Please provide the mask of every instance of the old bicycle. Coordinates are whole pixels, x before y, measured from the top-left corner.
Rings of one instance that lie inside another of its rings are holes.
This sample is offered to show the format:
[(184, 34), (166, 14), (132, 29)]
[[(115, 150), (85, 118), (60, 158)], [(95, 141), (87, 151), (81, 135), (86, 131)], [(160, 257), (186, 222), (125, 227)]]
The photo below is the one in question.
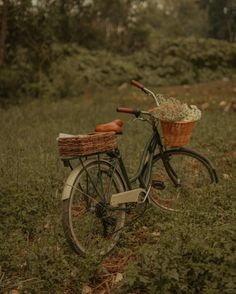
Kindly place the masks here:
[[(150, 111), (118, 107), (116, 111), (134, 115), (138, 119), (149, 124), (152, 129), (152, 134), (147, 142), (142, 154), (137, 172), (133, 176), (129, 177), (119, 149), (115, 144), (112, 148), (108, 148), (109, 140), (104, 149), (97, 151), (92, 149), (91, 153), (74, 156), (62, 156), (65, 165), (71, 167), (71, 161), (75, 159), (79, 160), (79, 165), (72, 170), (65, 184), (62, 197), (63, 207), (63, 215), (62, 219), (65, 235), (72, 248), (79, 254), (85, 254), (91, 250), (97, 251), (100, 255), (105, 255), (116, 245), (122, 230), (126, 225), (125, 218), (138, 204), (146, 206), (148, 202), (159, 208), (169, 211), (179, 211), (186, 208), (193, 199), (192, 194), (196, 195), (199, 189), (218, 181), (216, 172), (209, 160), (197, 152), (181, 147), (168, 149), (163, 143), (158, 128), (158, 121)], [(122, 123), (119, 119), (111, 123), (100, 125), (97, 129), (98, 135), (101, 130), (103, 135), (107, 133), (114, 139), (117, 133), (121, 132)], [(157, 107), (159, 105), (156, 95), (137, 81), (132, 81), (132, 84), (154, 99)], [(104, 135), (101, 140), (106, 140)], [(132, 187), (136, 182), (136, 188)]]

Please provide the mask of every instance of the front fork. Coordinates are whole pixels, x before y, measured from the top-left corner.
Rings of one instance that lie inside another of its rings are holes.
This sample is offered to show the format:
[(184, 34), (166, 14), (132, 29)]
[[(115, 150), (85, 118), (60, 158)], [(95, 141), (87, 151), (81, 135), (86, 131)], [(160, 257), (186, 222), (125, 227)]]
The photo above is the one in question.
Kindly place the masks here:
[(172, 181), (173, 183), (176, 187), (180, 187), (181, 185), (180, 180), (177, 175), (173, 168), (172, 167), (170, 163), (170, 156), (166, 154), (163, 152), (161, 155), (161, 159), (165, 168), (166, 171), (168, 175)]

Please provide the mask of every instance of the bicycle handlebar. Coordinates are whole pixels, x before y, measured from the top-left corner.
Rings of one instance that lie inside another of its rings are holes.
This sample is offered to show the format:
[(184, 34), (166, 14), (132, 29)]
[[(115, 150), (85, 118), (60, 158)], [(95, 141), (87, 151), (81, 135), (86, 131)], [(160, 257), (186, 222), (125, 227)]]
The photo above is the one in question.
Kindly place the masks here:
[(139, 82), (135, 80), (131, 80), (131, 84), (136, 87), (140, 89), (146, 94), (150, 93), (149, 92), (149, 90), (144, 87), (144, 85)]
[(159, 104), (159, 103), (156, 96), (153, 92), (146, 88), (139, 82), (135, 80), (131, 80), (131, 84), (140, 89), (146, 94), (152, 96), (154, 99), (157, 106), (158, 108)]
[(145, 87), (139, 82), (135, 80), (131, 80), (131, 84), (136, 87), (142, 89)]
[(117, 112), (119, 112), (131, 114), (135, 115), (138, 118), (141, 114), (145, 115), (149, 115), (150, 117), (151, 113), (152, 112), (146, 111), (142, 111), (138, 109), (135, 109), (123, 107), (119, 107), (115, 110), (117, 110)]
[(134, 114), (137, 118), (141, 113), (141, 111), (137, 109), (128, 108), (124, 107), (117, 107), (117, 112), (127, 113), (130, 114)]
[(133, 114), (133, 112), (134, 110), (130, 108), (122, 107), (117, 107), (116, 111), (117, 109), (117, 112), (129, 113)]

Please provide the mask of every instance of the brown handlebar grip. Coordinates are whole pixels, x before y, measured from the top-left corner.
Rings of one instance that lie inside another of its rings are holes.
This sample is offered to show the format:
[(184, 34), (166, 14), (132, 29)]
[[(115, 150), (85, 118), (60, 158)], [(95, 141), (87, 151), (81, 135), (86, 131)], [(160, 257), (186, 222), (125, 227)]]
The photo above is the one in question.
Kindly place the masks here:
[(143, 89), (144, 87), (141, 83), (135, 80), (131, 80), (131, 84), (137, 87), (138, 88)]
[(117, 112), (129, 113), (133, 114), (134, 113), (134, 109), (130, 108), (123, 107), (119, 107), (115, 110), (117, 110)]

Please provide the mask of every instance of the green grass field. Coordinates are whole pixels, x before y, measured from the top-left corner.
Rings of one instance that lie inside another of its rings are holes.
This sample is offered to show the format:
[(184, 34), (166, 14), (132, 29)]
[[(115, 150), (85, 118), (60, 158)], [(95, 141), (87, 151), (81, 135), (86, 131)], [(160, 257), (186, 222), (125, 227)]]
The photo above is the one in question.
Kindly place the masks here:
[[(106, 269), (100, 260), (91, 257), (86, 260), (78, 256), (70, 249), (65, 240), (61, 224), (61, 191), (69, 170), (63, 167), (58, 155), (56, 138), (59, 132), (76, 134), (93, 131), (96, 124), (106, 122), (119, 117), (125, 121), (124, 134), (119, 137), (119, 145), (130, 173), (134, 172), (138, 165), (137, 149), (140, 155), (146, 139), (150, 133), (148, 125), (141, 122), (132, 122), (131, 116), (115, 113), (116, 106), (127, 106), (147, 109), (153, 105), (153, 101), (129, 86), (119, 90), (116, 89), (65, 100), (53, 101), (39, 100), (0, 111), (0, 227), (0, 293), (81, 293), (82, 286), (87, 285), (93, 288), (102, 283), (104, 276), (115, 276), (118, 272)], [(201, 194), (196, 196), (196, 201), (188, 211), (180, 214), (170, 214), (150, 208), (142, 219), (124, 233), (118, 245), (105, 262), (118, 260), (130, 254), (130, 258), (118, 271), (122, 271), (122, 280), (109, 290), (107, 282), (92, 293), (169, 293), (236, 293), (236, 287), (236, 120), (235, 104), (236, 98), (236, 82), (221, 82), (188, 87), (170, 87), (159, 89), (166, 94), (177, 96), (189, 103), (195, 103), (203, 109), (203, 117), (196, 127), (189, 147), (199, 151), (208, 157), (216, 167), (220, 180), (219, 184), (207, 190), (203, 188)]]

